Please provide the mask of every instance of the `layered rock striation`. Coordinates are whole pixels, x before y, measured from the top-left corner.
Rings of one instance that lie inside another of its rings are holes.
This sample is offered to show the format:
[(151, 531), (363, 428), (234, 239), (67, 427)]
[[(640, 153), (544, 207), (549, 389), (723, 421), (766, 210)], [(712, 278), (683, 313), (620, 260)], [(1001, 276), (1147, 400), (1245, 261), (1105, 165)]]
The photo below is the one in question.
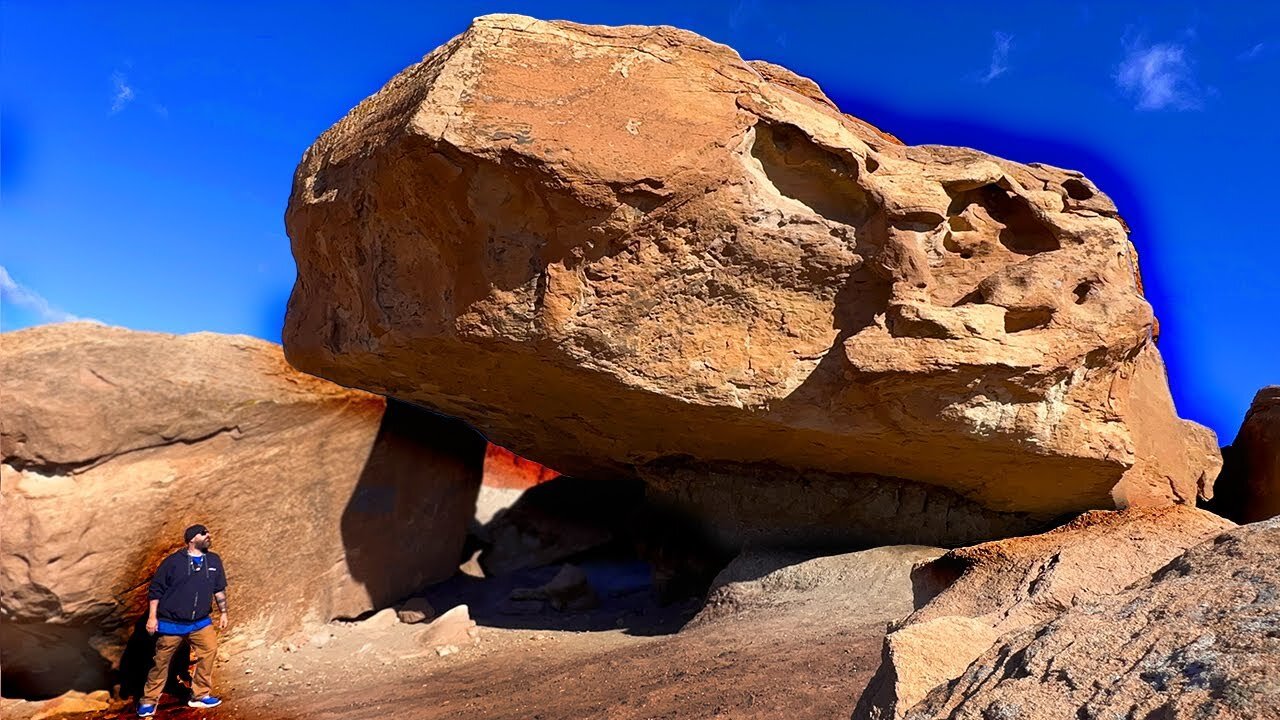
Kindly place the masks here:
[(1230, 522), (1203, 510), (1182, 506), (1087, 512), (1066, 525), (1040, 535), (1007, 539), (954, 550), (912, 572), (917, 610), (895, 624), (885, 641), (881, 666), (858, 703), (855, 720), (885, 720), (902, 717), (934, 688), (957, 679), (1000, 638), (1051, 620), (1074, 606), (1123, 591), (1129, 586), (1146, 578), (1185, 551), (1235, 526)]
[(1148, 578), (1119, 593), (1078, 603), (1049, 621), (1006, 636), (974, 661), (956, 681), (939, 687), (905, 716), (910, 720), (962, 720), (1054, 718), (1234, 718), (1263, 720), (1275, 717), (1280, 704), (1280, 538), (1280, 518), (1235, 528), (1187, 551)]

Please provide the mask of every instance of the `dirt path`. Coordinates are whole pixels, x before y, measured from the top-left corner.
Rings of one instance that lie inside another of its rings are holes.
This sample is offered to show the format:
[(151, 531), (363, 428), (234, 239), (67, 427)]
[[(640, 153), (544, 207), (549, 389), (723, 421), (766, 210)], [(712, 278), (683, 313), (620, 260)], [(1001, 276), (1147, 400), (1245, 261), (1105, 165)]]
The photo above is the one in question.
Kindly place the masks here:
[[(331, 646), (278, 654), (290, 669), (237, 671), (231, 664), (222, 688), (228, 704), (213, 711), (162, 706), (160, 718), (240, 720), (322, 720), (483, 718), (520, 720), (574, 718), (640, 719), (745, 718), (847, 718), (879, 660), (882, 626), (818, 627), (794, 617), (739, 618), (669, 636), (639, 637), (619, 631), (577, 632), (482, 628), (481, 645), (447, 657), (428, 656), (387, 663), (385, 651), (400, 652), (402, 637), (384, 637), (383, 654), (355, 653), (350, 648), (360, 637), (337, 638)], [(98, 717), (121, 718), (133, 716), (124, 709)], [(277, 657), (264, 655), (259, 665), (272, 665)]]

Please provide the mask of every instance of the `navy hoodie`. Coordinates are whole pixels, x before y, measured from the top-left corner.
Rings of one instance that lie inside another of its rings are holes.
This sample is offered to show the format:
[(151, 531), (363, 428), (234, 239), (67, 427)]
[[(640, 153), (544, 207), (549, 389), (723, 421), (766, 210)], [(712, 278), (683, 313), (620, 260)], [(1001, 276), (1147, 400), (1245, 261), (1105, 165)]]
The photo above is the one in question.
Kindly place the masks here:
[(204, 552), (203, 562), (198, 569), (194, 567), (191, 558), (184, 547), (166, 558), (159, 566), (151, 582), (148, 594), (148, 600), (159, 600), (157, 615), (159, 619), (189, 623), (210, 616), (214, 593), (225, 591), (227, 583), (221, 559), (216, 553)]

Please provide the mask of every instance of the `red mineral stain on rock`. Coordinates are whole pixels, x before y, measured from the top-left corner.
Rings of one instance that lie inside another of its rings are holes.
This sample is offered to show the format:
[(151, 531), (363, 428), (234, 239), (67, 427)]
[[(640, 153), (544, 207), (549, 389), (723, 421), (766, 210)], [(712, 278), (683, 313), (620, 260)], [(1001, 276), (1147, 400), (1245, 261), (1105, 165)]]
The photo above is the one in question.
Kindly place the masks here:
[(483, 484), (490, 487), (520, 489), (526, 489), (558, 477), (560, 473), (520, 456), (500, 446), (490, 443), (486, 450), (483, 474)]

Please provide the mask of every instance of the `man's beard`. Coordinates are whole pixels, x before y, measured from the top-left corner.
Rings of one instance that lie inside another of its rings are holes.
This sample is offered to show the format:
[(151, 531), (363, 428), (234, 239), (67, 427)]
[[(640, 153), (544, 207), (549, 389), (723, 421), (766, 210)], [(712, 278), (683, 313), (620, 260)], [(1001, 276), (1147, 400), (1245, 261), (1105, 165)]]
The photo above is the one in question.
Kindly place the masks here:
[(211, 539), (207, 539), (196, 542), (196, 548), (202, 551), (206, 551), (210, 549), (211, 545)]

